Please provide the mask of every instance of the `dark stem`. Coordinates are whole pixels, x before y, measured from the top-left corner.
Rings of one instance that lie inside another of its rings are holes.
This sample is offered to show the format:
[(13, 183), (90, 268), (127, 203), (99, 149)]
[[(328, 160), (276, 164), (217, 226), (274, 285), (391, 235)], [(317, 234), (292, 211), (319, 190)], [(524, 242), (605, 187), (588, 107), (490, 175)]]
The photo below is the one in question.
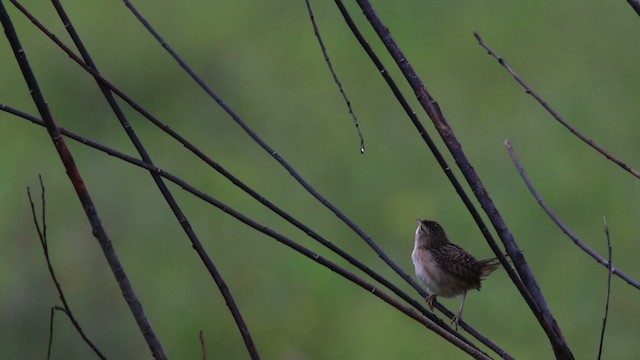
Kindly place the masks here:
[[(224, 299), (226, 304), (234, 319), (244, 341), (246, 347), (252, 359), (256, 360), (260, 358), (259, 354), (249, 330), (231, 293), (225, 281), (201, 243), (192, 226), (161, 177), (151, 170), (150, 174), (190, 241), (194, 249), (207, 269), (217, 286)], [(146, 163), (153, 164), (152, 160), (134, 130), (116, 101), (109, 88), (96, 79), (98, 85), (117, 118), (141, 157)], [(58, 0), (51, 0), (68, 32), (82, 56), (86, 64), (99, 74), (98, 69), (76, 31), (62, 6)]]
[(498, 61), (501, 66), (505, 68), (518, 83), (524, 88), (526, 93), (530, 95), (550, 114), (561, 124), (577, 137), (601, 154), (634, 176), (640, 179), (640, 172), (639, 172), (617, 158), (590, 139), (581, 133), (575, 128), (561, 117), (547, 102), (538, 95), (536, 91), (532, 88), (510, 67), (508, 63), (483, 41), (478, 32), (474, 31), (473, 33), (480, 46), (487, 50), (488, 54), (492, 56)]
[(608, 267), (607, 290), (606, 295), (605, 310), (600, 337), (598, 356), (598, 360), (602, 359), (601, 358), (603, 348), (604, 338), (607, 322), (609, 310), (610, 295), (611, 289), (611, 279), (613, 271), (612, 258), (612, 248), (608, 226), (605, 217), (604, 222), (605, 227), (604, 231), (606, 236), (608, 251)]
[[(510, 156), (519, 173), (532, 195), (551, 219), (579, 248), (605, 267), (610, 268), (610, 262), (580, 239), (563, 223), (555, 213), (544, 201), (536, 189), (526, 173), (521, 163), (515, 150), (510, 142), (506, 139), (505, 146)], [(638, 289), (640, 289), (640, 282), (625, 273), (617, 268), (613, 268), (613, 273), (628, 283)]]
[(106, 259), (120, 287), (122, 294), (130, 309), (155, 359), (166, 359), (162, 346), (153, 329), (118, 257), (111, 241), (102, 225), (95, 206), (76, 166), (73, 157), (67, 147), (56, 125), (33, 72), (31, 68), (13, 25), (2, 0), (0, 0), (0, 21), (4, 27), (5, 33), (13, 51), (34, 102), (46, 126), (49, 135), (63, 163), (69, 178), (76, 192), (91, 226), (93, 230), (93, 234), (99, 242)]

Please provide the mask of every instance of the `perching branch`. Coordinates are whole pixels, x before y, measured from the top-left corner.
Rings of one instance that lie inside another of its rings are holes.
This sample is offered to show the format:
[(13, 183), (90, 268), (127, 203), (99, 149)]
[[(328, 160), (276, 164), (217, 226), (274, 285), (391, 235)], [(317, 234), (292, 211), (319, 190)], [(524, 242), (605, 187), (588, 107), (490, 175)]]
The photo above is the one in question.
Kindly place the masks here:
[(487, 50), (488, 54), (494, 57), (511, 75), (525, 90), (526, 93), (530, 95), (550, 114), (561, 124), (577, 137), (601, 154), (634, 176), (640, 179), (640, 173), (610, 153), (590, 139), (581, 133), (565, 120), (532, 88), (510, 67), (508, 63), (483, 41), (478, 32), (474, 31), (473, 33), (480, 46)]
[[(335, 2), (347, 25), (359, 43), (370, 58), (396, 98), (416, 128), (434, 156), (443, 171), (461, 198), (463, 202), (478, 224), (483, 224), (483, 220), (450, 167), (422, 124), (386, 68), (364, 37), (355, 23), (341, 0), (336, 0)], [(494, 345), (491, 341), (473, 329), (466, 327), (466, 323), (462, 322), (459, 324), (468, 332), (477, 339), (490, 348), (503, 358), (510, 358), (510, 355)], [(505, 268), (521, 291), (527, 291), (517, 275), (510, 266)], [(435, 307), (451, 320), (454, 314), (437, 302)], [(428, 293), (415, 283), (411, 284), (422, 297), (427, 297)], [(494, 252), (498, 252), (500, 256), (504, 256), (501, 250), (493, 240), (489, 243), (495, 245)], [(486, 226), (482, 225), (482, 231), (485, 236), (491, 238), (491, 233), (487, 230)], [(508, 259), (504, 260), (508, 263)]]
[[(498, 234), (518, 273), (519, 279), (512, 271), (508, 261), (487, 230), (481, 218), (474, 218), (487, 241), (534, 314), (547, 335), (557, 358), (562, 359), (573, 359), (573, 355), (560, 330), (547, 304), (534, 276), (516, 242), (484, 186), (466, 156), (452, 129), (444, 117), (439, 106), (427, 90), (424, 84), (403, 52), (393, 38), (388, 28), (379, 17), (368, 0), (356, 0), (367, 19), (383, 43), (417, 96), (418, 101), (431, 119), (457, 164)], [(425, 131), (419, 130), (421, 136)]]
[[(583, 251), (589, 255), (599, 263), (608, 268), (611, 266), (610, 262), (577, 237), (559, 218), (555, 213), (544, 201), (536, 189), (526, 173), (519, 159), (515, 150), (510, 142), (506, 139), (505, 146), (510, 156), (520, 175), (531, 193), (542, 208), (558, 227)], [(617, 268), (612, 268), (613, 273), (631, 285), (640, 290), (640, 282), (625, 273)]]

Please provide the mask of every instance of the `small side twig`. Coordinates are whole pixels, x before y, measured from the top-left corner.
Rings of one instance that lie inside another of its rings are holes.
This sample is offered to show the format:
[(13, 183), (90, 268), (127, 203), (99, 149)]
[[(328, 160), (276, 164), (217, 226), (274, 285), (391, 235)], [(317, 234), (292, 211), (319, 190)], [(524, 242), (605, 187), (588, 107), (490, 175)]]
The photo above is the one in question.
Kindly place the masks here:
[(53, 340), (53, 334), (54, 326), (53, 328), (54, 321), (54, 317), (56, 308), (55, 306), (50, 309), (49, 335), (49, 337), (47, 351), (47, 360), (51, 359), (51, 352)]
[(358, 120), (352, 108), (351, 103), (346, 93), (343, 88), (342, 84), (334, 70), (332, 64), (316, 23), (313, 11), (310, 4), (310, 0), (305, 0), (305, 1), (312, 25), (314, 33), (317, 39), (326, 63), (341, 94), (347, 106), (349, 113), (352, 118), (358, 135), (360, 140), (360, 151), (363, 155), (365, 151), (364, 139), (360, 127)]
[[(610, 262), (606, 260), (603, 256), (599, 254), (576, 236), (558, 217), (555, 213), (544, 201), (533, 185), (520, 162), (516, 152), (509, 140), (505, 140), (505, 146), (510, 156), (520, 175), (528, 188), (536, 200), (551, 219), (578, 247), (605, 267), (610, 267)], [(617, 268), (612, 268), (613, 273), (631, 285), (640, 290), (640, 282)]]
[(634, 176), (640, 179), (640, 172), (639, 172), (614, 156), (603, 148), (587, 137), (566, 121), (532, 88), (521, 78), (519, 74), (514, 71), (504, 59), (485, 43), (478, 32), (474, 31), (473, 33), (479, 44), (482, 47), (492, 56), (498, 61), (501, 66), (505, 68), (518, 83), (524, 88), (526, 93), (530, 95), (550, 114), (561, 124), (577, 137), (601, 154)]
[(199, 335), (199, 339), (201, 347), (202, 357), (203, 360), (207, 360), (206, 349), (204, 337), (203, 332), (203, 330), (200, 330)]
[(56, 306), (52, 307), (50, 320), (48, 352), (47, 359), (50, 359), (53, 337), (54, 310), (58, 310), (64, 312), (71, 322), (73, 326), (82, 338), (100, 359), (107, 359), (86, 335), (72, 312), (53, 268), (50, 257), (49, 252), (47, 236), (45, 190), (41, 174), (39, 178), (40, 183), (42, 204), (41, 213), (42, 229), (37, 217), (29, 186), (27, 189), (27, 193), (31, 208), (33, 219), (43, 251), (49, 272), (53, 282), (57, 290), (59, 298), (63, 305), (63, 307)]
[(610, 298), (611, 286), (611, 279), (613, 270), (612, 259), (612, 248), (608, 226), (606, 219), (604, 216), (604, 226), (605, 224), (604, 232), (606, 236), (608, 251), (608, 261), (609, 265), (608, 267), (607, 290), (606, 297), (605, 310), (601, 332), (600, 339), (598, 356), (598, 360), (602, 359), (601, 358), (602, 352), (605, 332), (608, 316)]

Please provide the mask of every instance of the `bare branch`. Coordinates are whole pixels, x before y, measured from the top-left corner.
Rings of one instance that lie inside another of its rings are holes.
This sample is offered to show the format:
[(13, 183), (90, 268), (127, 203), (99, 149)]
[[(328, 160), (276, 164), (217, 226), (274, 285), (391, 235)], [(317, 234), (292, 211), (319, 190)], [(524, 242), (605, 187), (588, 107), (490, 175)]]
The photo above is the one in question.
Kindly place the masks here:
[[(516, 152), (511, 143), (507, 139), (505, 145), (509, 154), (521, 177), (536, 200), (547, 214), (566, 235), (582, 250), (605, 267), (610, 267), (610, 263), (603, 256), (599, 254), (576, 236), (558, 217), (555, 213), (544, 201), (533, 185), (520, 162)], [(613, 268), (613, 273), (631, 285), (640, 290), (640, 282), (625, 273), (617, 268)]]
[(609, 231), (606, 219), (603, 216), (605, 228), (604, 231), (606, 236), (608, 251), (608, 266), (607, 289), (605, 306), (605, 310), (601, 332), (599, 347), (598, 356), (598, 360), (602, 359), (601, 358), (603, 347), (605, 331), (608, 317), (610, 297), (611, 287), (611, 279), (613, 270), (612, 259), (612, 248)]
[(639, 172), (617, 158), (590, 139), (581, 133), (566, 121), (543, 99), (512, 69), (504, 59), (497, 54), (494, 50), (484, 43), (478, 32), (474, 31), (473, 33), (481, 47), (482, 47), (501, 64), (525, 90), (525, 92), (531, 96), (560, 123), (572, 133), (584, 142), (611, 161), (615, 163), (635, 177), (640, 178), (640, 172)]
[(5, 30), (5, 34), (11, 46), (12, 50), (21, 70), (34, 102), (46, 126), (50, 137), (65, 167), (68, 176), (77, 194), (93, 230), (94, 235), (98, 241), (127, 303), (155, 359), (166, 359), (162, 346), (153, 329), (118, 257), (111, 241), (102, 225), (95, 206), (76, 166), (72, 155), (66, 145), (55, 122), (42, 93), (14, 27), (2, 1), (0, 1), (0, 20)]
[[(189, 221), (172, 194), (160, 176), (151, 170), (150, 174), (190, 241), (194, 249), (207, 269), (223, 297), (228, 308), (234, 319), (244, 341), (246, 347), (252, 359), (256, 360), (260, 358), (256, 347), (249, 330), (233, 297), (230, 290), (213, 261), (200, 242)], [(133, 127), (127, 119), (108, 87), (96, 80), (105, 98), (141, 157), (146, 163), (153, 164), (151, 158), (135, 132)], [(98, 74), (98, 68), (94, 62), (68, 17), (59, 0), (52, 0), (53, 4), (73, 41), (87, 64)]]
[(313, 28), (314, 33), (317, 39), (326, 63), (337, 86), (347, 106), (349, 113), (352, 118), (358, 135), (360, 140), (360, 151), (363, 155), (365, 151), (364, 139), (360, 127), (358, 120), (352, 108), (351, 103), (346, 93), (343, 89), (342, 84), (334, 70), (332, 64), (325, 46), (315, 20), (314, 14), (310, 4), (310, 0), (305, 0), (308, 11)]

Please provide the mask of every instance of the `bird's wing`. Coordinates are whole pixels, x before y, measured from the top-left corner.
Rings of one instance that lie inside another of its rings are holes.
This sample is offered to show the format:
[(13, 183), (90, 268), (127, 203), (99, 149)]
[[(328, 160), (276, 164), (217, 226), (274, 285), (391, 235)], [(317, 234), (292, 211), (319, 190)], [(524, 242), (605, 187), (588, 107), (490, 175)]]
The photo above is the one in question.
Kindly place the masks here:
[(480, 285), (480, 272), (479, 274), (476, 264), (479, 262), (471, 255), (458, 246), (452, 243), (446, 243), (448, 244), (433, 249), (436, 256), (434, 257), (439, 267), (451, 275), (462, 281), (466, 282), (471, 286), (478, 288)]

